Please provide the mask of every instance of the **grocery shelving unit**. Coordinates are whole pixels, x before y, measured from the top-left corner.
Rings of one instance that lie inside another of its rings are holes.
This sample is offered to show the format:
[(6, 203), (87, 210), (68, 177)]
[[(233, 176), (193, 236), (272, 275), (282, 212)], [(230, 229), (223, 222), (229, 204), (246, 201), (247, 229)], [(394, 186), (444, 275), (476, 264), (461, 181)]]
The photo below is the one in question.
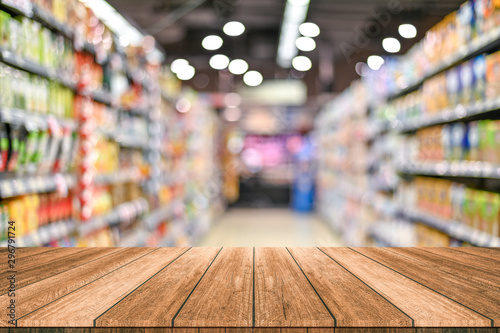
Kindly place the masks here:
[[(486, 222), (472, 225), (465, 219), (487, 219), (484, 205), (494, 205), (492, 197), (497, 195), (500, 176), (500, 165), (495, 161), (471, 157), (464, 152), (461, 158), (455, 156), (457, 148), (449, 148), (442, 143), (441, 158), (425, 155), (427, 149), (437, 149), (433, 146), (421, 146), (427, 142), (431, 145), (436, 145), (435, 139), (426, 137), (424, 130), (445, 126), (450, 132), (455, 124), (469, 123), (498, 118), (500, 107), (500, 96), (486, 95), (480, 76), (469, 89), (482, 91), (482, 98), (464, 102), (455, 96), (456, 104), (449, 95), (448, 106), (429, 111), (422, 96), (425, 86), (437, 78), (467, 66), (484, 54), (494, 56), (500, 49), (500, 27), (496, 25), (457, 47), (453, 53), (438, 56), (432, 65), (410, 75), (410, 81), (403, 73), (403, 69), (390, 64), (381, 76), (374, 72), (356, 82), (322, 110), (316, 122), (321, 149), (319, 181), (319, 209), (324, 217), (342, 234), (349, 245), (356, 246), (376, 244), (386, 246), (423, 246), (463, 245), (500, 247), (500, 234), (494, 226), (487, 225), (488, 230), (483, 230)], [(441, 215), (437, 207), (432, 211), (417, 203), (423, 192), (417, 192), (413, 178), (448, 180), (447, 201), (452, 207), (452, 217)], [(467, 197), (459, 197), (458, 191), (468, 191), (470, 185), (476, 196), (489, 199), (475, 199), (477, 207), (473, 218), (465, 206), (472, 194)], [(422, 45), (424, 39), (396, 62), (402, 62), (425, 58)], [(347, 166), (337, 163), (346, 157), (350, 159), (367, 160), (367, 169), (360, 173), (350, 161)], [(357, 140), (365, 145), (367, 153), (354, 150), (349, 140), (338, 141), (339, 137), (357, 138), (354, 131), (358, 131)], [(355, 124), (354, 119), (362, 119), (360, 128), (350, 127), (345, 134), (338, 124)], [(442, 236), (423, 234), (419, 226), (427, 226), (428, 230), (434, 230)], [(365, 102), (364, 111), (358, 111), (361, 98)], [(442, 243), (443, 235), (449, 239), (447, 244)], [(494, 222), (500, 226), (500, 214)], [(350, 104), (351, 108), (343, 108), (341, 104)], [(443, 90), (448, 94), (451, 87), (447, 86)], [(454, 200), (465, 200), (459, 206)], [(389, 81), (385, 89), (378, 89)]]
[[(138, 69), (131, 65), (117, 42), (117, 37), (110, 31), (116, 49), (100, 53), (102, 40), (96, 45), (89, 42), (78, 30), (67, 23), (58, 21), (49, 10), (30, 0), (14, 2), (0, 0), (0, 11), (37, 23), (55, 36), (59, 36), (72, 45), (73, 58), (78, 51), (90, 58), (94, 67), (108, 67), (112, 75), (123, 75), (129, 82), (128, 90), (133, 85), (138, 87), (141, 92), (138, 100), (131, 104), (129, 95), (127, 102), (110, 87), (93, 86), (85, 79), (75, 77), (57, 69), (46, 67), (11, 50), (8, 46), (0, 45), (0, 63), (37, 78), (42, 78), (68, 88), (76, 98), (72, 117), (63, 117), (32, 111), (22, 107), (0, 106), (0, 120), (2, 124), (10, 124), (45, 131), (53, 125), (78, 133), (79, 147), (70, 169), (64, 172), (36, 173), (4, 173), (0, 179), (0, 203), (7, 203), (31, 195), (58, 193), (66, 196), (70, 190), (73, 196), (73, 216), (28, 229), (17, 237), (18, 246), (68, 245), (99, 246), (113, 245), (120, 246), (171, 244), (193, 244), (199, 235), (193, 232), (207, 229), (190, 226), (184, 221), (186, 205), (192, 204), (186, 193), (188, 187), (192, 188), (198, 179), (193, 179), (191, 183), (170, 183), (162, 181), (162, 174), (171, 170), (158, 169), (159, 158), (169, 161), (173, 156), (164, 152), (164, 147), (171, 144), (169, 136), (161, 137), (176, 127), (185, 132), (185, 116), (176, 114), (175, 101), (183, 96), (180, 85), (172, 75), (159, 64), (144, 60)], [(99, 142), (107, 142), (119, 152), (115, 158), (117, 165), (103, 172), (91, 166), (96, 162), (95, 144)], [(112, 197), (113, 188), (122, 193), (131, 193), (124, 186), (134, 187), (129, 199), (125, 201), (113, 198), (110, 205), (100, 213), (88, 213), (96, 196), (94, 189), (102, 189)], [(101, 112), (96, 103), (100, 104), (115, 116), (116, 128), (100, 127), (92, 117), (92, 112)], [(145, 124), (143, 135), (136, 132), (127, 133), (120, 127), (124, 121)], [(198, 101), (196, 94), (190, 92), (193, 108), (202, 108), (206, 114), (213, 114), (209, 106)], [(113, 57), (119, 57), (122, 63), (121, 68), (112, 68), (109, 60)], [(177, 159), (189, 159), (189, 149), (178, 154)], [(119, 165), (118, 156), (124, 151), (125, 166)], [(161, 96), (162, 104), (152, 104), (153, 96)], [(208, 131), (203, 139), (209, 142), (215, 138)], [(172, 192), (166, 198), (159, 190)], [(192, 224), (197, 225), (199, 216), (192, 219)], [(6, 240), (0, 242), (0, 246), (7, 246)], [(83, 5), (75, 1), (70, 5)], [(167, 114), (174, 115), (166, 121)], [(189, 170), (194, 165), (185, 165)]]

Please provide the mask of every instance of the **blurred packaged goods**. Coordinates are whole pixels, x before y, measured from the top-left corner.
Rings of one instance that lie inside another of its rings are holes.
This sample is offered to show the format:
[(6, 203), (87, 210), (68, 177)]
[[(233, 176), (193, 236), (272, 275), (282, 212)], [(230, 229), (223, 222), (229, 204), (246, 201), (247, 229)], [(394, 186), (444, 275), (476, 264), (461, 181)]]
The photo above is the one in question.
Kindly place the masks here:
[[(119, 246), (172, 244), (181, 239), (192, 244), (208, 227), (211, 222), (201, 219), (223, 206), (223, 201), (218, 201), (219, 187), (205, 188), (218, 172), (218, 165), (214, 164), (216, 130), (215, 125), (216, 118), (208, 103), (191, 91), (182, 91), (180, 82), (157, 60), (150, 56), (150, 36), (124, 47), (118, 42), (119, 38), (82, 1), (68, 0), (0, 1), (0, 169), (0, 207), (3, 222), (14, 219), (19, 226), (18, 241), (24, 246)], [(177, 100), (189, 102), (189, 114), (187, 109), (176, 110)], [(171, 233), (170, 223), (178, 223), (175, 234)], [(209, 205), (208, 200), (215, 201), (219, 204)]]

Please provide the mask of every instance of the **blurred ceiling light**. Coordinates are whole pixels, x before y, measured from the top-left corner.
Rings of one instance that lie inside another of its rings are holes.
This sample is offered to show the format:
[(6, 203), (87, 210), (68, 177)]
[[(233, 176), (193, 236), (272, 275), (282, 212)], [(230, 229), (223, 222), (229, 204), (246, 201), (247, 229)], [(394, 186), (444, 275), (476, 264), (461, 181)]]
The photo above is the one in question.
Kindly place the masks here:
[(127, 35), (123, 35), (119, 37), (119, 42), (122, 47), (126, 47), (130, 45), (130, 37)]
[[(120, 38), (123, 36), (128, 36), (128, 43), (125, 43), (125, 39), (119, 43), (124, 47), (125, 47), (131, 44), (135, 46), (140, 45), (143, 39), (144, 35), (128, 21), (112, 6), (106, 0), (80, 0), (80, 2), (90, 8), (96, 16), (98, 18), (112, 31)], [(165, 56), (156, 47), (155, 50), (161, 53), (162, 57)], [(127, 44), (125, 46), (121, 43)]]
[(194, 67), (190, 65), (187, 66), (182, 68), (177, 74), (178, 79), (183, 80), (183, 81), (192, 79), (194, 77), (195, 73), (196, 72)]
[(223, 44), (223, 41), (221, 37), (214, 35), (210, 35), (206, 37), (205, 37), (202, 42), (202, 46), (207, 50), (216, 50), (220, 48)]
[(284, 68), (289, 68), (292, 64), (292, 60), (298, 53), (295, 43), (299, 36), (300, 38), (299, 27), (305, 20), (309, 7), (309, 0), (288, 0), (285, 7), (278, 48), (277, 59), (278, 65)]
[(170, 68), (172, 72), (176, 74), (182, 70), (185, 67), (189, 66), (189, 62), (187, 60), (183, 59), (175, 59), (171, 64)]
[(369, 56), (367, 60), (367, 64), (370, 69), (375, 70), (375, 71), (380, 69), (380, 67), (384, 64), (385, 60), (381, 57), (377, 55), (371, 55), (373, 56)]
[(178, 112), (184, 113), (188, 112), (191, 108), (191, 104), (189, 100), (185, 98), (181, 98), (177, 101), (176, 106), (176, 108)]
[(382, 42), (383, 49), (390, 53), (396, 53), (400, 51), (401, 49), (401, 45), (399, 41), (395, 38), (390, 37), (388, 38), (384, 38)]
[(240, 75), (244, 73), (248, 70), (248, 66), (247, 62), (241, 59), (235, 59), (230, 62), (228, 67), (230, 72), (235, 75)]
[(299, 27), (299, 31), (303, 36), (308, 37), (317, 37), (320, 33), (320, 28), (315, 23), (309, 22), (305, 22), (307, 23), (302, 23)]
[(361, 62), (357, 62), (359, 63), (356, 63), (355, 68), (356, 73), (360, 76), (364, 76), (366, 73), (367, 66), (366, 63)]
[(241, 117), (241, 110), (242, 109), (233, 107), (231, 108), (226, 108), (224, 111), (224, 117), (227, 121), (232, 122), (238, 121)]
[(293, 68), (299, 71), (307, 71), (312, 68), (312, 63), (310, 59), (308, 57), (304, 56), (298, 56), (294, 58), (293, 57), (292, 64)]
[(399, 34), (404, 38), (411, 39), (411, 38), (415, 38), (417, 34), (417, 30), (415, 26), (411, 24), (401, 24), (398, 29)]
[(310, 0), (288, 0), (287, 2), (292, 5), (295, 6), (304, 6), (309, 5)]
[(298, 49), (305, 52), (314, 50), (316, 47), (316, 43), (312, 38), (308, 37), (299, 37), (296, 41), (295, 43)]
[(250, 71), (246, 73), (245, 72), (243, 79), (244, 83), (249, 86), (254, 87), (259, 85), (263, 82), (263, 78), (262, 74), (257, 71)]
[(242, 35), (245, 30), (245, 26), (240, 22), (236, 21), (233, 21), (226, 23), (223, 28), (223, 31), (226, 35), (231, 36), (237, 36)]
[(238, 107), (241, 103), (241, 96), (237, 93), (229, 93), (225, 95), (224, 99), (225, 105), (229, 108), (234, 108)]
[(212, 68), (217, 70), (221, 70), (225, 69), (229, 65), (229, 61), (230, 61), (228, 57), (222, 54), (218, 54), (211, 57), (209, 63)]

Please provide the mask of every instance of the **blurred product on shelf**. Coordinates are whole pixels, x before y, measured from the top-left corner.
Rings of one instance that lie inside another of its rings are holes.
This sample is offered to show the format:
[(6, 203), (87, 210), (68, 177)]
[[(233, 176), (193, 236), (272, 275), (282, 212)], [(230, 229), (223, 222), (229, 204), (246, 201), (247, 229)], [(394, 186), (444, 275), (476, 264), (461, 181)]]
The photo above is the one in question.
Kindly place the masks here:
[(323, 108), (316, 120), (319, 142), (319, 171), (318, 184), (319, 210), (343, 236), (349, 245), (360, 246), (376, 244), (390, 246), (500, 246), (500, 194), (497, 180), (500, 176), (500, 124), (497, 119), (500, 106), (500, 52), (497, 47), (500, 36), (500, 3), (493, 1), (467, 1), (460, 8), (428, 31), (423, 39), (412, 47), (407, 54), (397, 58), (386, 58), (383, 66), (378, 70), (369, 71)]
[(157, 60), (150, 56), (149, 37), (124, 47), (118, 42), (119, 38), (81, 1), (42, 0), (4, 1), (0, 2), (0, 170), (0, 207), (3, 229), (7, 220), (15, 220), (19, 227), (16, 235), (21, 246), (123, 246), (193, 244), (208, 228), (213, 217), (221, 211), (224, 205), (219, 184), (209, 182), (218, 177), (218, 165), (214, 164), (216, 131), (216, 117), (205, 97), (181, 89), (181, 83)]

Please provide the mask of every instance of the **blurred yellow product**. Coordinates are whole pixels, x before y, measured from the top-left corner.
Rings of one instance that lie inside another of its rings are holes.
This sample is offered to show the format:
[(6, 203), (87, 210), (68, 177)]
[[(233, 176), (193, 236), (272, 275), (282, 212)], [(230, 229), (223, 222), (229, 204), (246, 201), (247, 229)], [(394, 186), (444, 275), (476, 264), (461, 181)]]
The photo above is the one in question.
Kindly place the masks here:
[(24, 212), (23, 201), (17, 198), (9, 201), (8, 203), (10, 220), (15, 222), (15, 233), (16, 237), (24, 236), (25, 232), (25, 227)]
[(25, 212), (26, 226), (25, 230), (27, 234), (34, 232), (38, 227), (38, 210), (40, 201), (38, 195), (29, 195), (24, 197), (24, 204), (26, 208)]

